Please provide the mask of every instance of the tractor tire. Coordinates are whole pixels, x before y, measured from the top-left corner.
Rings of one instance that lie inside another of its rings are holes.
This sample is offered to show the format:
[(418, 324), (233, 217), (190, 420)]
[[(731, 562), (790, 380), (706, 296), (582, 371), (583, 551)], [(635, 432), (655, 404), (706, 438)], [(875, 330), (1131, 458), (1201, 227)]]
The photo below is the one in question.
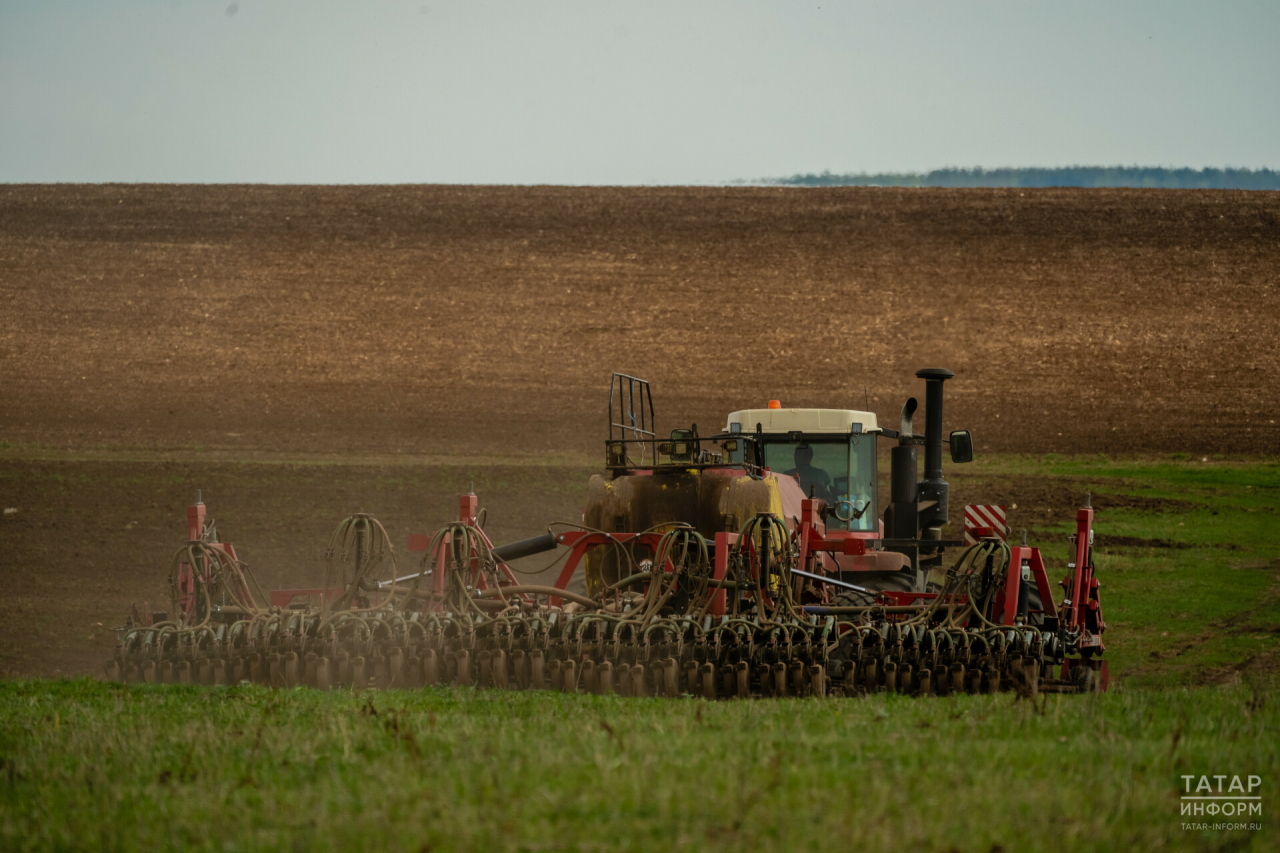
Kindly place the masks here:
[(875, 593), (884, 590), (907, 592), (914, 591), (915, 576), (913, 572), (907, 571), (877, 572), (859, 572), (856, 584), (870, 591), (866, 592), (851, 590), (841, 590), (832, 602), (832, 606), (870, 606), (874, 604)]

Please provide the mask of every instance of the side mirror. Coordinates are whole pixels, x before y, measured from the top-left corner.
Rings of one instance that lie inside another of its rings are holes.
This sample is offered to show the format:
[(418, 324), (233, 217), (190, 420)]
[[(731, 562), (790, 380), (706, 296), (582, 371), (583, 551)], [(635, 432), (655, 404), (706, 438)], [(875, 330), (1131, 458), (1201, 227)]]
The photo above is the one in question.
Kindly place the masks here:
[(973, 446), (971, 433), (966, 430), (952, 432), (949, 437), (951, 456), (952, 462), (957, 464), (971, 462), (973, 458)]

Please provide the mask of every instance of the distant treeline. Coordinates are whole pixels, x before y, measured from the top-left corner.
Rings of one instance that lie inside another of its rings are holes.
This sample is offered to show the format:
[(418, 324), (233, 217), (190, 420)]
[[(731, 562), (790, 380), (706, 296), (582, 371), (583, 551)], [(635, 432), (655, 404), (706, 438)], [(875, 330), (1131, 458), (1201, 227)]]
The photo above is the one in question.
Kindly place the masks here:
[(838, 186), (1031, 188), (1044, 187), (1124, 187), (1147, 188), (1280, 190), (1280, 172), (1268, 169), (1207, 168), (1203, 169), (1144, 167), (1095, 167), (1073, 166), (1053, 168), (1026, 168), (970, 169), (949, 167), (922, 173), (835, 174), (831, 173), (797, 175), (763, 182), (772, 185), (807, 187)]

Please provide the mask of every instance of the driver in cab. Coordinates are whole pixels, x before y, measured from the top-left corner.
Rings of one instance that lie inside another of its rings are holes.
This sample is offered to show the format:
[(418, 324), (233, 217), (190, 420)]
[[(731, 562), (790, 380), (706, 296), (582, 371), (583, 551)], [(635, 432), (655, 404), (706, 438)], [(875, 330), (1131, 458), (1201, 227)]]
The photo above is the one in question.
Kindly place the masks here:
[(800, 443), (794, 451), (794, 468), (784, 472), (785, 476), (797, 476), (806, 497), (812, 488), (815, 496), (830, 503), (832, 499), (831, 486), (833, 481), (824, 469), (812, 465), (814, 453), (812, 448), (806, 443)]

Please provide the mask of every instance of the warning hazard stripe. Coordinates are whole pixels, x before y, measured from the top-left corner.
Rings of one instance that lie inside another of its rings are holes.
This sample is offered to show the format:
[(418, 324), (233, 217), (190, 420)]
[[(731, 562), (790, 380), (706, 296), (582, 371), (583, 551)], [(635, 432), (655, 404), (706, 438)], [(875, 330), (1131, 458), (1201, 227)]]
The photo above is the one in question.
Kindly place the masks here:
[(976, 543), (980, 537), (977, 533), (977, 528), (986, 528), (990, 530), (989, 535), (995, 535), (1007, 540), (1006, 514), (1005, 507), (1001, 505), (966, 505), (964, 512), (965, 542), (970, 545)]
[(1003, 506), (979, 505), (971, 505), (966, 507), (966, 512), (971, 511), (975, 526), (1004, 527), (1006, 515)]

